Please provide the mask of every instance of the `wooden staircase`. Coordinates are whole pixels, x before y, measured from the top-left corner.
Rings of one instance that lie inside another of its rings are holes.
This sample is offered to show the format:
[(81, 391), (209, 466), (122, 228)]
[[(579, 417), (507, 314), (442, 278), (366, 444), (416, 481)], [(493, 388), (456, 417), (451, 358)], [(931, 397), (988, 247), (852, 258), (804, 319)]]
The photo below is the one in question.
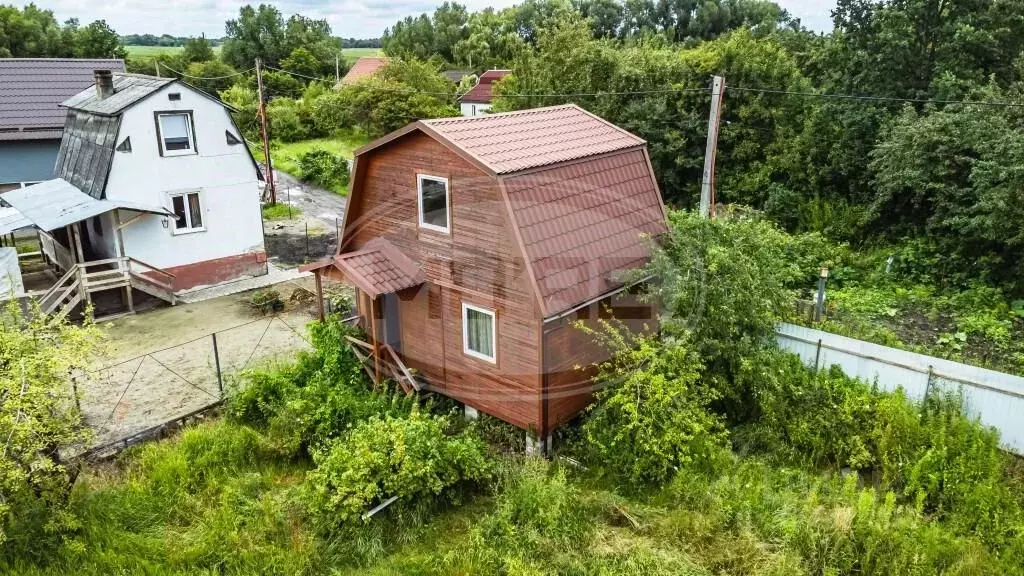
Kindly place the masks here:
[[(173, 305), (177, 303), (173, 290), (174, 275), (130, 257), (118, 257), (102, 260), (72, 264), (64, 275), (38, 300), (41, 310), (47, 314), (69, 314), (80, 304), (90, 302), (92, 293), (113, 289), (135, 289), (168, 302)], [(130, 295), (128, 296), (129, 313), (135, 312)]]

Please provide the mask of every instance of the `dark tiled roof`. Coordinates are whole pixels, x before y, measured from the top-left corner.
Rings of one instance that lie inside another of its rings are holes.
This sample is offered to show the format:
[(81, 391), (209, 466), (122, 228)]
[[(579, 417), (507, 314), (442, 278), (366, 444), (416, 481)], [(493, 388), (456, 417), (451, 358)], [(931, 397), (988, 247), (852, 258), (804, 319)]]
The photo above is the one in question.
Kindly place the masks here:
[(572, 104), (566, 105), (471, 117), (448, 118), (421, 121), (448, 142), (472, 156), (497, 174), (506, 174), (643, 145), (644, 140)]
[(67, 119), (56, 164), (55, 175), (69, 182), (83, 192), (97, 199), (103, 199), (107, 180), (112, 162), (121, 116), (103, 116), (77, 110), (69, 110), (67, 114)]
[(341, 84), (352, 84), (369, 77), (378, 72), (389, 60), (385, 57), (359, 57), (341, 80)]
[(547, 316), (557, 314), (622, 286), (617, 274), (642, 266), (650, 256), (649, 238), (667, 231), (661, 198), (643, 151), (634, 149), (581, 162), (559, 165), (546, 170), (507, 178), (505, 183), (515, 222), (519, 228), (527, 258), (533, 270)]
[(483, 73), (480, 77), (476, 85), (459, 98), (461, 102), (472, 103), (491, 103), (493, 99), (493, 87), (496, 82), (512, 72), (510, 70), (490, 70)]
[(66, 100), (61, 105), (70, 109), (83, 111), (101, 115), (116, 115), (126, 108), (147, 97), (170, 83), (176, 82), (174, 78), (160, 78), (151, 76), (131, 74), (115, 74), (113, 78), (114, 94), (102, 99), (97, 96), (95, 88), (91, 86)]
[(124, 71), (123, 60), (101, 59), (0, 59), (0, 141), (48, 138), (60, 138), (67, 110), (60, 107), (60, 102), (94, 84), (94, 70)]
[(419, 266), (388, 241), (382, 238), (377, 238), (367, 243), (365, 247), (358, 251), (339, 255), (334, 258), (334, 265), (344, 273), (349, 280), (373, 297), (382, 294), (394, 293), (404, 289), (417, 286), (425, 282), (426, 278)]

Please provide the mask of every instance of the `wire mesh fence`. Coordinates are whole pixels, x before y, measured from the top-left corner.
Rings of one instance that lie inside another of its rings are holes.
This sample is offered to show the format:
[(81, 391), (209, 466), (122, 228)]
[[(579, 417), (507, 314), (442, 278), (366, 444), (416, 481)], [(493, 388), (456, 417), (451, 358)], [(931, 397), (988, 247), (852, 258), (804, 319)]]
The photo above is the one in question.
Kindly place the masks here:
[(109, 365), (71, 379), (85, 424), (94, 430), (93, 453), (109, 451), (159, 433), (161, 428), (184, 418), (190, 417), (221, 404), (232, 377), (262, 362), (289, 357), (298, 351), (310, 347), (302, 326), (290, 325), (283, 317), (275, 315), (263, 318)]

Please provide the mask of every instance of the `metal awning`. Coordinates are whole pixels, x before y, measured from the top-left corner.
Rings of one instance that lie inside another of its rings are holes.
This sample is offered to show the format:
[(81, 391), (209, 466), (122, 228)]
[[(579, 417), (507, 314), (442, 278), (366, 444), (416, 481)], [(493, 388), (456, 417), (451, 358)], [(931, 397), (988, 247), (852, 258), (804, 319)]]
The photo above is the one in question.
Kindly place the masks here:
[(18, 230), (25, 228), (29, 228), (35, 225), (25, 217), (16, 209), (8, 207), (0, 207), (0, 235), (6, 235)]
[(117, 200), (99, 200), (83, 192), (78, 188), (63, 179), (57, 178), (28, 187), (4, 193), (0, 197), (14, 208), (27, 220), (40, 229), (49, 232), (119, 208), (123, 209), (174, 217), (174, 213), (167, 208)]

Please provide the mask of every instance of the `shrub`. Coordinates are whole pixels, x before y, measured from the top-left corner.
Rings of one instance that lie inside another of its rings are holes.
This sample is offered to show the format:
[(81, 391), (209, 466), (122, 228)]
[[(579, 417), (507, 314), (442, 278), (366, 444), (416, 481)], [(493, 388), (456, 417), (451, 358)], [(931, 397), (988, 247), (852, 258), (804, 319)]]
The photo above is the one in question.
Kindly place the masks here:
[(643, 337), (631, 343), (613, 329), (609, 329), (603, 342), (614, 351), (613, 359), (600, 366), (596, 379), (597, 391), (583, 428), (588, 452), (604, 471), (635, 486), (669, 480), (680, 468), (690, 468), (711, 469), (723, 454), (727, 439), (722, 419), (708, 410), (708, 406), (715, 397), (714, 392), (700, 383), (701, 362), (685, 342), (663, 343), (653, 338)]
[(284, 308), (284, 303), (280, 296), (280, 293), (273, 289), (269, 290), (261, 290), (253, 293), (250, 299), (250, 306), (256, 311), (263, 314), (280, 311)]
[(569, 481), (564, 470), (536, 457), (517, 457), (505, 460), (496, 483), (497, 495), (493, 510), (481, 520), (471, 535), (475, 558), (480, 565), (473, 567), (475, 572), (505, 573), (528, 566), (539, 572), (557, 562), (560, 557), (585, 549), (591, 538), (595, 523), (594, 512), (589, 505), (582, 501), (579, 490)]
[(295, 142), (310, 138), (310, 131), (308, 123), (303, 117), (299, 105), (296, 101), (286, 98), (280, 98), (272, 101), (268, 107), (269, 125), (272, 137), (283, 142)]
[(349, 97), (345, 94), (338, 92), (329, 92), (312, 99), (311, 110), (312, 121), (318, 130), (324, 133), (331, 134), (346, 128), (350, 122), (348, 114)]
[(342, 155), (337, 155), (323, 149), (314, 149), (302, 154), (298, 159), (299, 166), (302, 178), (324, 187), (332, 187), (337, 184), (347, 186), (349, 179), (349, 169), (347, 160)]
[(361, 516), (373, 506), (391, 497), (398, 497), (395, 506), (425, 506), (443, 499), (454, 498), (453, 489), (470, 486), (487, 478), (490, 467), (484, 444), (473, 435), (465, 433), (454, 436), (447, 435), (448, 420), (444, 417), (427, 415), (415, 411), (407, 417), (374, 417), (355, 426), (349, 434), (326, 445), (314, 455), (315, 468), (307, 474), (305, 486), (308, 504), (312, 512), (327, 526), (358, 522)]

